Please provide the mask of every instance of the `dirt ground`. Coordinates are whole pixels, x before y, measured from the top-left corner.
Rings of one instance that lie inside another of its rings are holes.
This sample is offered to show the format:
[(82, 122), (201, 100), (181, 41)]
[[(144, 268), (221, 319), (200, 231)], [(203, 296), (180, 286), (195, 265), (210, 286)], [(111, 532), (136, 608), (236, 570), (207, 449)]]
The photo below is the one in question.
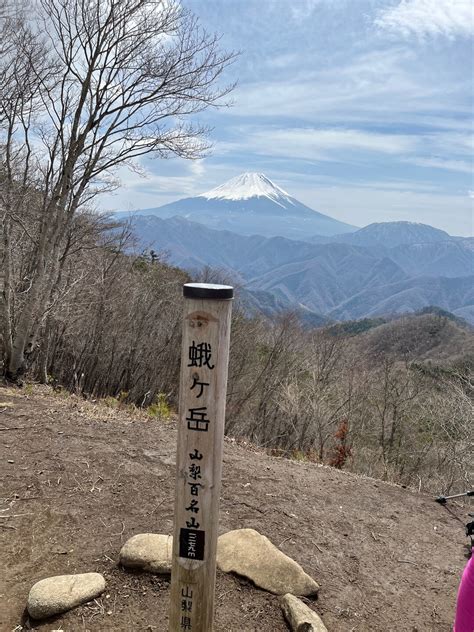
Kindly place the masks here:
[[(120, 547), (131, 535), (142, 532), (172, 533), (176, 422), (162, 422), (86, 402), (80, 398), (60, 396), (47, 389), (26, 387), (23, 391), (0, 388), (0, 569), (0, 630), (9, 632), (26, 630), (103, 631), (166, 631), (170, 579), (157, 576), (128, 573), (116, 566)], [(433, 499), (398, 487), (329, 468), (267, 456), (260, 451), (226, 439), (220, 532), (247, 526), (258, 530), (298, 563), (321, 584), (318, 600), (311, 603), (331, 632), (450, 631), (457, 587), (465, 559), (464, 525), (468, 509), (454, 504), (451, 512), (435, 503)], [(244, 579), (218, 572), (217, 581), (215, 632), (279, 632), (287, 629), (276, 597), (258, 589)], [(108, 588), (101, 598), (47, 622), (33, 623), (24, 613), (29, 588), (38, 580), (51, 575), (92, 571), (104, 573)]]

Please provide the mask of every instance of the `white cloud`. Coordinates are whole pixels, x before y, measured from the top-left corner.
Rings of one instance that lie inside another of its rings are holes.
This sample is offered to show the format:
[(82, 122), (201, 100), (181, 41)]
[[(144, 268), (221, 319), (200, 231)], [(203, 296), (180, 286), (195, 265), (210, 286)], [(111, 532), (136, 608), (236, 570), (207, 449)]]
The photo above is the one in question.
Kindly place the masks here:
[(156, 207), (181, 198), (196, 195), (207, 187), (203, 185), (206, 170), (204, 160), (189, 161), (175, 157), (165, 161), (143, 156), (139, 163), (139, 172), (132, 170), (125, 166), (121, 167), (116, 174), (122, 186), (115, 192), (110, 194), (104, 194), (100, 199), (101, 208), (105, 210), (133, 211), (139, 209)]
[(447, 121), (455, 119), (460, 115), (471, 116), (471, 108), (465, 97), (471, 92), (467, 80), (462, 81), (456, 76), (441, 76), (436, 70), (436, 81), (418, 60), (415, 51), (396, 46), (385, 50), (378, 49), (358, 55), (352, 55), (331, 65), (310, 70), (304, 67), (303, 59), (296, 72), (283, 80), (278, 73), (266, 73), (262, 80), (242, 83), (233, 94), (235, 107), (221, 112), (220, 116), (227, 118), (236, 116), (268, 118), (275, 117), (286, 117), (314, 121), (335, 122), (366, 121), (373, 125), (375, 121), (418, 123), (423, 125), (440, 124), (437, 113), (442, 112), (442, 120)]
[(261, 61), (267, 67), (273, 69), (279, 69), (289, 68), (293, 67), (299, 63), (300, 54), (295, 52), (291, 52), (273, 56)]
[(317, 6), (320, 2), (320, 0), (297, 0), (291, 3), (291, 14), (294, 20), (298, 22), (305, 20), (310, 17)]
[[(415, 137), (399, 134), (387, 134), (370, 132), (354, 129), (307, 129), (303, 128), (270, 132), (270, 143), (280, 142), (283, 146), (301, 147), (305, 149), (313, 149), (317, 152), (324, 151), (333, 151), (350, 150), (376, 152), (390, 154), (397, 154), (411, 151), (415, 148), (417, 141)], [(263, 132), (259, 134), (266, 136)]]
[(431, 135), (431, 137), (436, 144), (446, 152), (452, 154), (465, 155), (472, 157), (474, 150), (474, 138), (471, 130), (467, 130), (463, 133), (446, 132)]
[(440, 169), (472, 174), (473, 172), (473, 164), (462, 160), (452, 160), (434, 157), (435, 158), (420, 158), (411, 159), (406, 161), (412, 164), (423, 167)]
[(401, 0), (397, 6), (384, 9), (378, 13), (375, 23), (379, 28), (404, 36), (416, 35), (422, 38), (441, 36), (452, 38), (459, 36), (468, 37), (474, 34), (474, 11), (472, 0)]
[(408, 135), (370, 132), (356, 129), (331, 128), (319, 129), (310, 127), (282, 129), (268, 126), (263, 129), (259, 129), (245, 126), (238, 129), (238, 140), (232, 143), (217, 144), (217, 153), (221, 155), (238, 151), (263, 156), (273, 156), (314, 161), (348, 161), (367, 153), (379, 153), (389, 155), (403, 155), (416, 151), (419, 141), (418, 137)]
[(194, 176), (198, 177), (202, 177), (204, 175), (205, 171), (205, 164), (203, 159), (199, 159), (197, 160), (193, 160), (190, 164), (190, 170), (193, 175)]
[(366, 163), (375, 160), (375, 154), (383, 155), (400, 163), (408, 163), (423, 167), (441, 169), (469, 174), (473, 172), (472, 152), (472, 139), (469, 135), (451, 132), (424, 133), (418, 130), (410, 134), (393, 132), (373, 132), (363, 128), (325, 127), (316, 128), (312, 126), (283, 128), (269, 125), (262, 127), (251, 125), (242, 125), (233, 129), (234, 141), (216, 142), (215, 155), (220, 157), (237, 155), (292, 159), (316, 162), (338, 162), (347, 164)]

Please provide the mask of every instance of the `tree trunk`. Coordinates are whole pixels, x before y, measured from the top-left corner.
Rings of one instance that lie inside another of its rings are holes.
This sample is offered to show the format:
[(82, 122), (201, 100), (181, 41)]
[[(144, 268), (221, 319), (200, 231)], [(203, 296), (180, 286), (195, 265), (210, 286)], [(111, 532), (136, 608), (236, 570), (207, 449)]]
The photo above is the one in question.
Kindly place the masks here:
[(2, 342), (2, 346), (0, 359), (2, 359), (4, 367), (8, 366), (12, 353), (11, 305), (11, 269), (10, 246), (10, 225), (9, 220), (6, 215), (0, 223), (0, 338)]
[[(73, 215), (65, 216), (66, 195), (57, 200), (57, 205), (51, 204), (46, 208), (42, 225), (35, 258), (32, 266), (34, 273), (29, 294), (18, 321), (12, 343), (12, 350), (7, 367), (7, 377), (15, 382), (26, 370), (28, 357), (34, 350), (40, 329), (55, 288), (59, 280), (60, 270), (61, 246)], [(63, 205), (62, 209), (58, 204)]]

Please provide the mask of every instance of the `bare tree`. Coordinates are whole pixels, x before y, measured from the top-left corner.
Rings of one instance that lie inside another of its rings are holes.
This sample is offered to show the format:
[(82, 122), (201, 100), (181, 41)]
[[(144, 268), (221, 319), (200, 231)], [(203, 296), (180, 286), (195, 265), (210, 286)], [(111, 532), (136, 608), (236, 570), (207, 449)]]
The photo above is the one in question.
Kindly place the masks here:
[[(29, 236), (33, 243), (27, 291), (12, 329), (12, 306), (4, 301), (5, 331), (10, 327), (11, 344), (5, 344), (7, 374), (14, 380), (24, 370), (27, 358), (36, 346), (39, 331), (61, 273), (68, 233), (77, 213), (98, 194), (113, 187), (117, 168), (124, 165), (135, 167), (140, 156), (149, 155), (164, 158), (175, 155), (189, 159), (200, 157), (208, 150), (207, 128), (188, 121), (189, 117), (211, 106), (218, 106), (233, 86), (218, 88), (218, 78), (234, 56), (220, 51), (218, 38), (203, 31), (195, 17), (179, 4), (165, 0), (40, 0), (34, 26), (24, 28), (25, 37), (13, 37), (14, 53), (21, 66), (4, 67), (4, 82), (18, 87), (18, 99), (1, 99), (2, 117), (9, 122), (2, 134), (6, 173), (2, 203), (5, 225), (12, 221), (22, 221), (21, 209), (13, 207), (9, 199), (20, 183), (30, 192), (28, 213), (33, 214), (34, 229)], [(11, 243), (4, 239), (4, 260), (11, 258)]]
[[(24, 217), (20, 219), (25, 213), (31, 163), (30, 136), (32, 117), (38, 102), (36, 94), (39, 86), (31, 66), (31, 57), (26, 51), (37, 53), (40, 60), (45, 59), (38, 47), (38, 41), (26, 25), (22, 4), (7, 1), (3, 3), (0, 12), (0, 84), (2, 88), (0, 95), (0, 123), (1, 127), (0, 144), (2, 159), (0, 163), (0, 336), (1, 348), (0, 361), (11, 356), (13, 337), (12, 327), (13, 293), (13, 254), (15, 239), (12, 233), (14, 224), (21, 226), (24, 236), (29, 234)], [(19, 136), (21, 140), (17, 141), (15, 136)], [(42, 62), (38, 61), (38, 70)]]

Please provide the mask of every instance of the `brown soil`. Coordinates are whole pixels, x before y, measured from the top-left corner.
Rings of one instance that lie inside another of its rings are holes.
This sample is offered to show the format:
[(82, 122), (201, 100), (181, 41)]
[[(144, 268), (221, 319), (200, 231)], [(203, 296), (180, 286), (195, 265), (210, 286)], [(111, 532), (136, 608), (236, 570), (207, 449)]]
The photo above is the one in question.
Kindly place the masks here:
[[(0, 387), (0, 497), (0, 569), (0, 630), (9, 632), (30, 629), (76, 631), (167, 631), (169, 579), (150, 575), (125, 573), (116, 563), (122, 542), (138, 532), (172, 533), (176, 422), (160, 422), (70, 397), (61, 397), (37, 386), (29, 393)], [(465, 540), (461, 520), (465, 521), (466, 509), (456, 505), (451, 513), (425, 496), (395, 486), (316, 465), (276, 458), (226, 440), (220, 531), (246, 527), (255, 528), (303, 566), (321, 585), (319, 599), (311, 604), (322, 617), (330, 632), (450, 631), (458, 582), (465, 560)], [(218, 572), (217, 583), (215, 632), (275, 632), (287, 630), (276, 597), (258, 589), (243, 579)], [(34, 624), (23, 612), (31, 584), (46, 576), (87, 571), (100, 571), (107, 579), (107, 591), (101, 598), (50, 621)]]

